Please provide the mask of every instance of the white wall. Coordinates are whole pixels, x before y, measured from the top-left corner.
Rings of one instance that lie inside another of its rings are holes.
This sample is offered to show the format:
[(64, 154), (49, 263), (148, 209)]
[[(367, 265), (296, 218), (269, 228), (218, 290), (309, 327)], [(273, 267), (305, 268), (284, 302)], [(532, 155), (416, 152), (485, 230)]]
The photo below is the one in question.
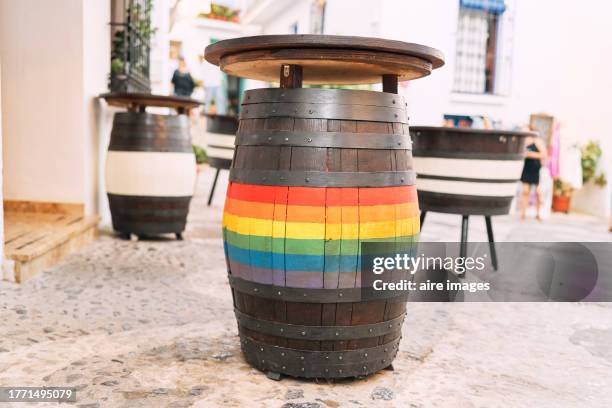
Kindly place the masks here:
[[(0, 55), (0, 204), (3, 200), (3, 176), (2, 153), (2, 146), (3, 142), (2, 133), (2, 91), (2, 82), (1, 78), (2, 66), (2, 60)], [(3, 277), (3, 269), (4, 257), (3, 253), (4, 245), (4, 221), (3, 206), (0, 206), (0, 281)]]
[(82, 98), (85, 109), (83, 134), (84, 150), (83, 155), (85, 159), (84, 176), (84, 197), (86, 208), (86, 213), (100, 213), (101, 209), (98, 204), (100, 195), (105, 196), (104, 189), (100, 189), (99, 179), (102, 164), (100, 152), (106, 152), (108, 141), (103, 137), (109, 118), (108, 112), (105, 112), (104, 104), (97, 97), (107, 91), (110, 66), (110, 32), (108, 23), (111, 19), (110, 14), (110, 0), (99, 0), (93, 1), (83, 0), (83, 40), (82, 44), (83, 56), (83, 93)]
[(267, 18), (263, 30), (263, 34), (285, 34), (294, 33), (291, 31), (291, 26), (296, 23), (298, 24), (298, 34), (302, 34), (309, 33), (310, 27), (310, 0), (276, 0), (280, 3), (284, 3), (281, 11), (272, 18)]
[[(373, 36), (423, 44), (439, 49), (445, 54), (446, 65), (425, 78), (403, 84), (399, 91), (408, 97), (411, 123), (415, 125), (440, 125), (444, 114), (486, 115), (500, 121), (504, 128), (513, 128), (527, 124), (531, 113), (545, 112), (554, 115), (561, 123), (562, 144), (567, 145), (576, 143), (583, 144), (590, 139), (597, 139), (601, 141), (605, 157), (604, 167), (612, 184), (611, 165), (612, 139), (609, 135), (610, 97), (612, 90), (612, 28), (609, 21), (612, 11), (612, 2), (589, 0), (583, 2), (550, 0), (506, 0), (507, 10), (504, 16), (503, 41), (510, 63), (502, 65), (506, 75), (502, 78), (505, 91), (503, 96), (467, 96), (452, 93), (456, 35), (459, 6), (459, 0), (387, 0), (357, 2), (346, 0), (328, 0), (325, 21), (325, 34)], [(306, 30), (309, 26), (309, 2), (296, 1), (294, 6), (275, 16), (264, 27), (264, 33), (285, 33), (288, 26), (297, 18)], [(576, 209), (602, 216), (609, 216), (612, 188), (586, 190), (577, 195), (587, 194), (587, 199), (576, 199)]]
[(0, 54), (2, 58), (4, 159), (4, 195), (6, 199), (65, 202), (84, 202), (84, 158), (83, 127), (84, 107), (83, 103), (82, 14), (81, 0), (61, 0), (50, 2), (0, 0)]
[(110, 9), (109, 0), (56, 0), (52, 2), (0, 0), (0, 55), (2, 59), (2, 95), (4, 147), (4, 195), (5, 199), (41, 201), (83, 203), (87, 213), (94, 213), (96, 200), (97, 114), (95, 96), (105, 90), (110, 50), (108, 25)]

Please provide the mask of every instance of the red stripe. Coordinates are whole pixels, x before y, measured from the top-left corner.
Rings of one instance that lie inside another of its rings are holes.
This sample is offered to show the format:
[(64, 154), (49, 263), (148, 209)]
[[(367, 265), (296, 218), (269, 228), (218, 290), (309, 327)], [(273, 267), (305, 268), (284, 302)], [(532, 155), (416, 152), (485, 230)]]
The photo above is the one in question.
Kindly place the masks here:
[(416, 186), (403, 186), (375, 188), (337, 188), (315, 187), (293, 187), (252, 185), (236, 183), (230, 183), (226, 196), (239, 200), (272, 204), (275, 203), (293, 205), (318, 206), (376, 205), (391, 204), (397, 204), (417, 201)]

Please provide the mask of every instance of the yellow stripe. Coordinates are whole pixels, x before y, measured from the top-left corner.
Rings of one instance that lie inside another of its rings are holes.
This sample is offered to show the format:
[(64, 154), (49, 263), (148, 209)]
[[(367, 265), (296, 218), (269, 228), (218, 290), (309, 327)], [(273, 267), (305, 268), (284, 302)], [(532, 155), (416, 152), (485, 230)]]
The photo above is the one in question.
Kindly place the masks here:
[(359, 239), (388, 238), (398, 236), (406, 236), (415, 234), (418, 230), (419, 217), (412, 217), (391, 221), (356, 224), (350, 224), (346, 223), (340, 224), (304, 223), (263, 220), (255, 218), (241, 217), (226, 213), (224, 213), (223, 226), (231, 231), (246, 235), (270, 236), (274, 238), (311, 239)]

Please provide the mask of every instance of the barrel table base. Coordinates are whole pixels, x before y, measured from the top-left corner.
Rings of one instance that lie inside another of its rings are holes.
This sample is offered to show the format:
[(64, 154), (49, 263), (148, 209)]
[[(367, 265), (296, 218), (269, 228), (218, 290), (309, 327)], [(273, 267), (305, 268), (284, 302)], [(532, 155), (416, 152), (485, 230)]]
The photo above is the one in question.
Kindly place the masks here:
[(178, 239), (182, 239), (182, 233), (185, 229), (191, 196), (181, 197), (167, 197), (135, 196), (108, 194), (109, 204), (113, 222), (113, 229), (119, 233), (122, 238), (129, 238), (131, 234), (143, 237), (169, 233), (175, 234)]
[(115, 114), (107, 158), (105, 176), (110, 209), (114, 228), (122, 238), (128, 238), (133, 234), (144, 237), (170, 233), (175, 234), (179, 240), (185, 228), (190, 201), (194, 190), (196, 175), (196, 166), (189, 131), (189, 120), (185, 115), (171, 116), (132, 112), (123, 112)]

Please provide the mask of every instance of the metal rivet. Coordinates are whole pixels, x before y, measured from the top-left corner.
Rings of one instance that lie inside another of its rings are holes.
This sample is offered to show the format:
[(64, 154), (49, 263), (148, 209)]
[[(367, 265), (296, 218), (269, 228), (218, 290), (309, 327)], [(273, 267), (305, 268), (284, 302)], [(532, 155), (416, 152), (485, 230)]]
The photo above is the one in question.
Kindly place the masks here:
[(342, 373), (342, 369), (339, 369), (338, 372), (341, 373)]
[(364, 357), (367, 357), (369, 355), (366, 353), (364, 353)]
[(289, 141), (289, 138), (286, 137), (284, 140), (287, 142)]
[(325, 356), (325, 359), (328, 360), (329, 360), (329, 356)]
[(305, 368), (303, 367), (302, 366), (301, 371), (305, 371)]
[(385, 363), (387, 361), (384, 359), (383, 358), (382, 363)]
[(389, 350), (386, 348), (385, 347), (384, 352), (387, 352)]
[(309, 176), (308, 178), (307, 176), (305, 179), (306, 182), (309, 182), (310, 180)]
[(283, 328), (280, 328), (280, 331), (281, 333), (285, 331), (284, 330)]
[(308, 138), (307, 140), (309, 143), (312, 142), (312, 138)]
[(272, 137), (268, 137), (267, 141), (268, 139), (268, 141), (272, 141)]
[(258, 288), (254, 288), (253, 290), (254, 292), (258, 292)]
[(391, 328), (392, 328), (393, 325), (391, 324), (390, 323), (388, 327)]
[(343, 295), (343, 294), (341, 291), (339, 294), (339, 297), (342, 297)]
[(274, 109), (273, 108), (272, 113), (276, 113), (276, 109)]
[(400, 146), (401, 146), (401, 142), (398, 142), (397, 145)]
[(397, 102), (394, 100), (392, 100), (392, 103), (395, 104)]
[(338, 359), (341, 360), (344, 358), (341, 356), (339, 356)]
[(370, 327), (369, 332), (372, 333), (373, 331), (372, 327), (371, 329)]
[(283, 294), (281, 293), (283, 292), (279, 291), (277, 293), (279, 296)]
[(259, 348), (261, 349), (259, 350), (263, 352), (265, 350), (263, 348)]
[(367, 369), (367, 367), (365, 366), (363, 366), (363, 370), (366, 371)]
[(285, 353), (283, 352), (281, 352), (281, 356), (285, 356)]
[(300, 359), (303, 360), (304, 360), (304, 356), (301, 356)]
[(285, 368), (286, 370), (286, 366), (282, 366), (283, 371)]
[(309, 110), (308, 113), (311, 114), (314, 112), (311, 110)]
[(336, 332), (335, 335), (338, 336), (339, 336), (339, 332)]
[(394, 114), (394, 117), (397, 118), (398, 116), (398, 114)]
[(301, 334), (302, 336), (306, 336), (306, 332), (304, 331), (302, 331)]
[(327, 368), (323, 371), (328, 372), (329, 372), (329, 369)]
[(303, 293), (303, 297), (306, 297), (308, 295), (305, 293)]
[(399, 180), (403, 183), (405, 179), (403, 178), (402, 178)]

